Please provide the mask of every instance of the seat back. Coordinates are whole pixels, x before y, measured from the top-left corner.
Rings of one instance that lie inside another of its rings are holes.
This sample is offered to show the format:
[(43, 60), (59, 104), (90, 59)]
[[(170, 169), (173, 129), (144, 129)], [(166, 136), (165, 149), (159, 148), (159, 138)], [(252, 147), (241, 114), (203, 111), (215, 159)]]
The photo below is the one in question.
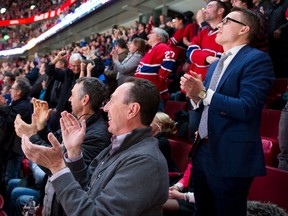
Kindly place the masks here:
[(0, 193), (0, 209), (2, 209), (4, 205), (4, 199), (2, 195)]
[(261, 124), (260, 131), (261, 136), (263, 136), (275, 139), (276, 140), (278, 140), (279, 124), (281, 114), (281, 110), (263, 109), (262, 114)]
[(175, 162), (177, 165), (179, 172), (180, 172), (184, 173), (186, 169), (189, 162), (189, 160), (188, 156), (192, 146), (191, 144), (187, 143), (177, 140), (169, 139), (169, 142), (171, 146), (171, 154), (172, 158)]
[(259, 177), (255, 177), (255, 178), (251, 186), (248, 198), (250, 200), (255, 200), (263, 202), (270, 202), (277, 205), (282, 208), (286, 209), (287, 212), (288, 208), (288, 171), (281, 170), (277, 168), (269, 167), (271, 166), (266, 166), (266, 168), (267, 176)]
[(266, 165), (271, 166), (272, 166), (273, 158), (273, 146), (272, 141), (264, 138), (262, 138), (262, 145), (264, 153), (264, 154)]
[(7, 216), (7, 214), (2, 210), (0, 210), (0, 216)]
[(187, 102), (177, 101), (168, 100), (165, 105), (164, 110), (164, 112), (170, 116), (170, 118), (174, 120), (175, 118), (174, 114), (178, 111), (183, 110), (187, 111), (188, 107)]

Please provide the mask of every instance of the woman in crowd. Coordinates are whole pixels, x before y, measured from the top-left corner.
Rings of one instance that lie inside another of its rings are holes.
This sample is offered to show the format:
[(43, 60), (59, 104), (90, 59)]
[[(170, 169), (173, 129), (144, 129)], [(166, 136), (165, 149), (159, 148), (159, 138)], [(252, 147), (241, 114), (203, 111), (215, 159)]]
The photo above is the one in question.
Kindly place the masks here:
[(140, 38), (136, 38), (128, 45), (129, 51), (129, 53), (127, 57), (121, 62), (119, 60), (119, 56), (113, 52), (112, 57), (114, 64), (114, 68), (113, 66), (114, 73), (117, 73), (117, 77), (116, 77), (118, 85), (118, 86), (122, 84), (128, 76), (133, 76), (140, 61), (144, 55), (146, 50), (145, 40), (144, 40)]
[(167, 137), (168, 137), (176, 133), (176, 125), (174, 121), (165, 113), (161, 112), (157, 112), (151, 124), (153, 136), (158, 139), (159, 147), (167, 162), (169, 172), (175, 172), (177, 171), (177, 167), (171, 156), (171, 147), (169, 141)]
[(188, 216), (194, 214), (195, 202), (194, 194), (192, 189), (190, 180), (192, 164), (190, 163), (189, 163), (183, 177), (175, 184), (171, 187), (169, 189), (169, 198), (163, 206), (163, 211), (165, 216), (174, 215)]

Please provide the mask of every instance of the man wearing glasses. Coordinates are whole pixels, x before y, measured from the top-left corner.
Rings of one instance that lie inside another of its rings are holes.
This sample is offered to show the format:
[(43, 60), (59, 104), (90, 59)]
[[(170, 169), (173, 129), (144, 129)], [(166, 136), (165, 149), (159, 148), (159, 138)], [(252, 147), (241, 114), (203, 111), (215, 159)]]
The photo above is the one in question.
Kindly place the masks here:
[[(9, 106), (6, 106), (6, 102), (3, 96), (0, 97), (0, 161), (0, 183), (4, 183), (1, 181), (5, 174), (5, 182), (7, 183), (10, 179), (15, 178), (19, 178), (19, 172), (21, 164), (21, 160), (23, 155), (20, 138), (16, 135), (14, 127), (14, 121), (17, 114), (20, 114), (25, 122), (30, 122), (32, 111), (32, 107), (30, 103), (30, 99), (28, 97), (30, 89), (30, 85), (29, 81), (25, 78), (17, 78), (10, 90), (12, 102)], [(6, 169), (6, 173), (4, 172)]]
[(190, 75), (186, 74), (181, 78), (181, 88), (186, 91), (192, 102), (194, 109), (199, 109), (201, 114), (198, 131), (198, 136), (194, 146), (194, 152), (192, 172), (194, 183), (197, 211), (196, 215), (239, 216), (246, 215), (248, 192), (254, 177), (265, 175), (265, 164), (260, 135), (260, 128), (261, 114), (267, 93), (272, 85), (274, 78), (273, 66), (268, 54), (248, 46), (259, 29), (259, 18), (256, 13), (246, 9), (234, 8), (222, 21), (218, 26), (218, 32), (216, 38), (216, 42), (223, 46), (224, 54), (221, 59), (210, 66), (204, 83), (199, 75), (194, 72)]

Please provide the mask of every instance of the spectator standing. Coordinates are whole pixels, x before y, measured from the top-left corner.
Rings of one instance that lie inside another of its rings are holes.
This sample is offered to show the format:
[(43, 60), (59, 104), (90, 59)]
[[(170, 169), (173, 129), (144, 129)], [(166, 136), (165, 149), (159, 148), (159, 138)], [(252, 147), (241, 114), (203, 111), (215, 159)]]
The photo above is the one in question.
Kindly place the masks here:
[(210, 25), (206, 25), (193, 39), (187, 50), (187, 58), (192, 62), (188, 71), (188, 75), (192, 71), (197, 73), (201, 75), (204, 81), (206, 74), (209, 65), (219, 59), (223, 51), (223, 47), (215, 42), (215, 40), (218, 30), (217, 26), (225, 16), (229, 13), (229, 9), (225, 3), (218, 0), (213, 0), (208, 3), (204, 11), (205, 21)]
[(187, 93), (192, 102), (194, 109), (199, 109), (201, 116), (198, 131), (198, 136), (192, 148), (192, 174), (196, 207), (196, 215), (242, 216), (247, 214), (247, 198), (254, 176), (262, 176), (266, 173), (264, 156), (260, 134), (260, 127), (261, 115), (267, 94), (273, 83), (274, 78), (272, 61), (267, 54), (248, 45), (258, 32), (259, 28), (259, 16), (254, 12), (240, 8), (234, 8), (223, 20), (218, 26), (219, 30), (215, 41), (223, 46), (225, 55), (218, 61), (210, 66), (204, 84), (197, 73), (186, 74), (181, 79), (181, 86)]
[(81, 68), (80, 66), (81, 62), (83, 59), (79, 53), (73, 53), (70, 57), (69, 61), (70, 65), (70, 68), (66, 68), (63, 70), (56, 67), (56, 65), (59, 61), (59, 60), (67, 55), (67, 53), (64, 49), (63, 51), (58, 52), (57, 56), (50, 63), (46, 65), (46, 75), (47, 73), (48, 77), (51, 77), (55, 80), (62, 82), (62, 85), (58, 103), (55, 109), (51, 112), (50, 123), (50, 127), (52, 131), (56, 131), (60, 128), (59, 121), (61, 112), (65, 110), (69, 112), (71, 112), (71, 106), (68, 100), (71, 95), (71, 90), (74, 85), (79, 77)]
[(189, 46), (192, 41), (194, 37), (195, 36), (197, 35), (199, 27), (196, 21), (193, 20), (194, 13), (191, 11), (185, 11), (187, 12), (183, 13), (184, 16), (186, 21), (185, 25), (185, 29), (183, 34), (183, 43), (187, 46)]
[(181, 14), (179, 14), (175, 16), (175, 19), (173, 23), (175, 30), (174, 34), (173, 35), (168, 41), (168, 43), (171, 48), (174, 52), (175, 54), (175, 58), (177, 61), (177, 63), (182, 64), (184, 60), (187, 47), (183, 42), (183, 39), (185, 27), (184, 25), (185, 23), (185, 19), (183, 15)]
[(167, 44), (168, 38), (168, 34), (165, 30), (158, 28), (154, 28), (148, 36), (148, 44), (152, 47), (145, 55), (140, 62), (136, 71), (135, 76), (139, 78), (147, 79), (153, 82), (159, 90), (161, 98), (159, 109), (159, 111), (164, 111), (164, 100), (168, 99), (169, 96), (168, 91), (168, 76), (173, 70), (175, 66), (175, 54), (172, 50)]
[(139, 23), (138, 26), (138, 32), (137, 37), (141, 38), (147, 41), (148, 40), (146, 30), (145, 32), (146, 24), (142, 23)]
[(287, 138), (288, 122), (288, 101), (281, 113), (279, 124), (279, 136), (278, 134), (279, 142), (279, 146), (280, 152), (278, 155), (278, 162), (279, 160), (278, 167), (279, 169), (286, 170), (288, 171), (288, 142)]
[(267, 25), (268, 29), (269, 51), (271, 57), (274, 65), (275, 73), (277, 78), (288, 78), (288, 72), (287, 74), (288, 68), (288, 22), (286, 19), (285, 13), (288, 7), (288, 0), (272, 0), (272, 6), (271, 10), (267, 12), (268, 17), (268, 23)]
[(1, 165), (2, 171), (5, 172), (5, 183), (8, 183), (9, 180), (13, 178), (19, 178), (19, 172), (21, 164), (21, 160), (23, 155), (20, 138), (16, 136), (14, 125), (14, 121), (17, 114), (20, 114), (25, 122), (30, 122), (32, 111), (32, 107), (30, 103), (30, 98), (28, 98), (30, 87), (29, 81), (25, 78), (17, 78), (10, 90), (12, 102), (9, 106), (6, 106), (6, 100), (1, 96), (0, 126), (2, 134), (1, 137), (0, 154)]
[(125, 79), (130, 76), (134, 76), (135, 73), (138, 65), (145, 54), (146, 52), (146, 47), (145, 40), (144, 40), (140, 38), (136, 38), (131, 42), (130, 42), (128, 46), (129, 48), (129, 53), (127, 57), (121, 62), (119, 60), (119, 56), (115, 53), (112, 54), (112, 58), (114, 63), (113, 69), (115, 74), (116, 73), (117, 73), (116, 78), (118, 86), (124, 83)]

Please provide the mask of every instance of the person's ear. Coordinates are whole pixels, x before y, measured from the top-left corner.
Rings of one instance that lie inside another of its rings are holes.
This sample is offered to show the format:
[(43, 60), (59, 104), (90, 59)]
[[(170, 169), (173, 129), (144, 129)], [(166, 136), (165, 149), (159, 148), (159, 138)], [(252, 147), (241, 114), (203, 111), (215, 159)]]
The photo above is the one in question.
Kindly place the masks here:
[(245, 34), (246, 34), (250, 31), (250, 27), (248, 26), (242, 26), (242, 28), (241, 28), (239, 33), (240, 35)]
[(87, 95), (84, 95), (82, 99), (83, 100), (82, 104), (83, 102), (83, 105), (87, 105), (90, 101), (90, 99), (89, 95), (85, 94)]
[(139, 103), (133, 102), (135, 103), (132, 103), (130, 104), (128, 110), (129, 108), (129, 110), (128, 114), (129, 118), (133, 118), (140, 112), (140, 108), (141, 108)]

